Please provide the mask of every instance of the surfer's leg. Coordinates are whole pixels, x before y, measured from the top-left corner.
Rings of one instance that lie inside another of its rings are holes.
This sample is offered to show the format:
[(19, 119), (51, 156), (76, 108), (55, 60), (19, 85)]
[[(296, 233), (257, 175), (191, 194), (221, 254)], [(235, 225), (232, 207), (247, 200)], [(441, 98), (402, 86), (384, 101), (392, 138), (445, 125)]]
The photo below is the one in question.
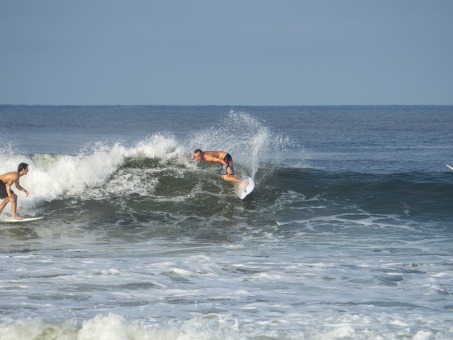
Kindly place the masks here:
[(12, 218), (17, 219), (18, 217), (16, 213), (17, 205), (17, 195), (13, 193), (11, 194), (12, 198), (11, 202), (12, 208)]
[(234, 175), (234, 166), (233, 161), (230, 155), (228, 153), (227, 155), (224, 159), (231, 171), (231, 174), (228, 174), (226, 167), (222, 167), (221, 170), (221, 175), (224, 180), (239, 183), (245, 187), (249, 184), (248, 183), (244, 181), (241, 180)]
[(8, 197), (6, 197), (2, 202), (0, 205), (0, 214), (4, 208), (9, 202), (10, 201)]
[(234, 175), (222, 175), (222, 177), (224, 180), (234, 182), (239, 183), (245, 187), (249, 184), (248, 183), (239, 179)]

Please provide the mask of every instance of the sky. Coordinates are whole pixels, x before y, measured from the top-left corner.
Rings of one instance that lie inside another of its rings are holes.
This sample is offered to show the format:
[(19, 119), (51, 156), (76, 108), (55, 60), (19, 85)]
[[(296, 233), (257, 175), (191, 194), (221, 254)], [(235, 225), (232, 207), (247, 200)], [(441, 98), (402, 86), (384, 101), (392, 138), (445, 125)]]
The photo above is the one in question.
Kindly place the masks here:
[(453, 105), (453, 0), (154, 0), (0, 0), (0, 104), (51, 105)]

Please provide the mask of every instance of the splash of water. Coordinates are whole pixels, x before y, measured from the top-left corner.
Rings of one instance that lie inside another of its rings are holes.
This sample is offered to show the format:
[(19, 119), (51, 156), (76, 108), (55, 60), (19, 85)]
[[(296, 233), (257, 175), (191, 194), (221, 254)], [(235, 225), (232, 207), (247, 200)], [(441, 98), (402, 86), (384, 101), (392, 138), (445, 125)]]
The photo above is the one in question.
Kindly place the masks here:
[(247, 113), (230, 111), (227, 117), (214, 126), (191, 136), (188, 146), (192, 153), (194, 149), (226, 151), (231, 154), (235, 162), (235, 166), (239, 167), (239, 175), (246, 175), (255, 179), (260, 166), (265, 163), (272, 166), (268, 166), (262, 172), (262, 178), (258, 179), (258, 182), (272, 172), (275, 165), (280, 163), (286, 153), (286, 151), (292, 144), (290, 138), (274, 132), (263, 122)]

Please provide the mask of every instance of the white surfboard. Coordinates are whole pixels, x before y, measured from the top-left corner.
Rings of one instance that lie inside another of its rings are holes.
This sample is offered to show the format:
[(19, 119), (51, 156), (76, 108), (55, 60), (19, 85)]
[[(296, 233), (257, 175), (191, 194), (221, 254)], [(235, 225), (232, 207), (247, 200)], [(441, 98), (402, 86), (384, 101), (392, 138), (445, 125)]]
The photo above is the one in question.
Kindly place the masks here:
[(446, 165), (449, 169), (453, 170), (453, 167), (447, 164)]
[(244, 186), (242, 185), (237, 184), (236, 187), (236, 192), (239, 198), (242, 199), (243, 199), (254, 190), (255, 184), (253, 179), (247, 176), (244, 178), (242, 178), (242, 180), (249, 183), (244, 189)]
[(23, 223), (35, 221), (45, 218), (43, 216), (37, 217), (31, 217), (15, 219), (9, 216), (2, 216), (4, 217), (0, 217), (0, 223)]

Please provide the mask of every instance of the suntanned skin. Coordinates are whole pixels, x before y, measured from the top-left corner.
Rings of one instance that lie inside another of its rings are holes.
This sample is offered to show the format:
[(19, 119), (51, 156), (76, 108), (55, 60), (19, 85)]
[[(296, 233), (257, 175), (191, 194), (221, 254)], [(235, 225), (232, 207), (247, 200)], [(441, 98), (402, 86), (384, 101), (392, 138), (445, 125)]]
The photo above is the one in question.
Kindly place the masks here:
[(28, 172), (28, 167), (19, 172), (15, 171), (16, 172), (11, 172), (0, 175), (0, 180), (5, 184), (7, 193), (8, 193), (8, 197), (5, 198), (0, 205), (0, 214), (4, 208), (7, 204), (11, 202), (12, 210), (12, 218), (17, 219), (21, 218), (16, 214), (17, 206), (17, 195), (11, 192), (11, 186), (14, 184), (19, 191), (23, 191), (28, 198), (29, 192), (22, 187), (19, 182), (19, 178), (27, 174)]
[[(219, 163), (223, 166), (229, 165), (223, 160), (228, 153), (224, 151), (203, 151), (201, 152), (195, 152), (192, 157), (192, 160), (197, 160), (198, 162), (203, 161), (212, 164)], [(248, 185), (248, 183), (239, 179), (234, 175), (233, 175), (231, 170), (228, 166), (226, 169), (228, 175), (222, 175), (222, 178), (227, 181), (236, 182), (242, 184), (244, 187)]]

